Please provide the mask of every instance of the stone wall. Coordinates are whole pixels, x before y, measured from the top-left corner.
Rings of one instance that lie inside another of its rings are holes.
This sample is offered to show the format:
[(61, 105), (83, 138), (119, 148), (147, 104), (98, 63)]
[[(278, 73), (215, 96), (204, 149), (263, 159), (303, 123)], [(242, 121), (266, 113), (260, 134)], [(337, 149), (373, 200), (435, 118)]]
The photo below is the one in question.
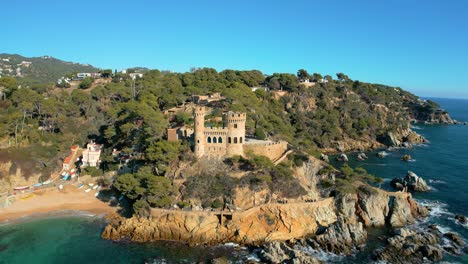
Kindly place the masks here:
[(246, 143), (244, 146), (244, 152), (246, 153), (251, 152), (256, 155), (267, 156), (270, 160), (274, 161), (281, 157), (285, 152), (287, 149), (288, 144), (284, 141), (279, 141), (281, 142), (262, 142)]

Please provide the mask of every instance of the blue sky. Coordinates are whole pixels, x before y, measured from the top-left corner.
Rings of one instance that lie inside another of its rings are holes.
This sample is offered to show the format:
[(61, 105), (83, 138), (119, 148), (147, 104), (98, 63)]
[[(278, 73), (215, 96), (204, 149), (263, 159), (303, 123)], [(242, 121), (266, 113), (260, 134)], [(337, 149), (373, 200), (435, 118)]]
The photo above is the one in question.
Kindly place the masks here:
[(50, 55), (65, 60), (92, 64), (99, 67), (118, 69), (136, 66), (186, 72), (192, 67), (213, 67), (217, 69), (258, 69), (266, 73), (281, 72), (295, 73), (300, 68), (324, 74), (347, 73), (352, 79), (398, 86), (422, 96), (457, 97), (468, 98), (468, 1), (462, 0), (433, 1), (401, 0), (385, 1), (367, 0), (363, 1), (337, 0), (318, 1), (312, 0), (267, 1), (259, 0), (202, 0), (166, 1), (134, 0), (130, 1), (110, 0), (53, 1), (49, 0), (2, 1), (0, 8), (3, 23), (1, 28), (0, 53), (16, 53), (28, 56)]

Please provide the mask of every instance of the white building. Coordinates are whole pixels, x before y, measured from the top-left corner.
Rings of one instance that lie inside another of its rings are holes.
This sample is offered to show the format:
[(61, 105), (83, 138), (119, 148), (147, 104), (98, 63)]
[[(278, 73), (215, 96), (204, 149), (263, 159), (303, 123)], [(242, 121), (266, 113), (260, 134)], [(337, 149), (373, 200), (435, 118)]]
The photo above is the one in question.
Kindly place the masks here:
[(142, 78), (143, 77), (143, 73), (130, 73), (129, 75), (131, 78), (131, 79), (135, 80), (138, 76), (138, 78)]
[(93, 75), (90, 73), (77, 73), (76, 77), (79, 79), (84, 79), (86, 77), (90, 77)]
[(83, 161), (83, 166), (95, 167), (99, 166), (102, 147), (102, 145), (96, 144), (93, 142), (87, 144), (87, 148), (83, 151), (83, 156), (82, 163)]

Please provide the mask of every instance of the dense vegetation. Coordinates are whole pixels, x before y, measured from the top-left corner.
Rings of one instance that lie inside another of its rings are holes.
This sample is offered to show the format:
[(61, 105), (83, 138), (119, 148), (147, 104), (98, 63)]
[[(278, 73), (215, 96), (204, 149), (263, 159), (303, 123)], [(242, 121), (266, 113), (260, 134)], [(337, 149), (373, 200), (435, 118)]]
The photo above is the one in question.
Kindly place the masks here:
[[(415, 96), (401, 89), (356, 81), (341, 73), (337, 74), (337, 79), (319, 74), (310, 75), (304, 70), (299, 71), (298, 75), (277, 73), (267, 77), (259, 71), (243, 71), (227, 70), (220, 72), (205, 67), (185, 73), (174, 73), (152, 70), (134, 81), (129, 78), (115, 77), (109, 83), (85, 90), (75, 89), (71, 93), (46, 85), (17, 89), (16, 80), (8, 77), (0, 78), (4, 99), (0, 101), (0, 136), (14, 146), (51, 146), (59, 153), (55, 158), (65, 156), (68, 148), (73, 144), (83, 145), (90, 138), (104, 144), (106, 148), (101, 166), (104, 170), (115, 169), (116, 162), (110, 154), (112, 148), (120, 149), (133, 159), (132, 174), (123, 174), (115, 186), (134, 201), (140, 201), (135, 206), (166, 206), (170, 204), (172, 191), (158, 197), (153, 191), (167, 184), (162, 176), (166, 175), (181, 161), (193, 160), (186, 142), (170, 143), (164, 140), (165, 130), (170, 123), (163, 111), (190, 101), (193, 95), (220, 92), (226, 99), (212, 115), (220, 115), (222, 110), (247, 111), (247, 134), (255, 137), (287, 140), (297, 149), (314, 154), (321, 148), (332, 147), (337, 141), (366, 137), (373, 138), (398, 128), (407, 128), (410, 117), (413, 113), (405, 108), (425, 107)], [(252, 161), (238, 161), (246, 167), (258, 166), (259, 170), (248, 177), (249, 185), (264, 184), (278, 192), (291, 187), (291, 196), (303, 192), (295, 188), (287, 167), (266, 165), (259, 157)], [(192, 122), (189, 114), (178, 114), (174, 122), (181, 124)], [(306, 86), (300, 82), (306, 79), (317, 81), (314, 86)], [(300, 164), (304, 158), (293, 156), (293, 163)], [(270, 91), (264, 89), (250, 90), (255, 86), (267, 86)], [(194, 198), (198, 194), (187, 192), (185, 196)], [(208, 204), (217, 202), (209, 197), (205, 199)], [(205, 184), (216, 186), (216, 181)], [(149, 175), (158, 175), (155, 181)], [(438, 107), (429, 102), (431, 109)], [(137, 170), (143, 166), (144, 172)], [(221, 174), (218, 178), (225, 182)]]
[[(31, 62), (31, 66), (20, 66), (22, 75), (20, 79), (21, 83), (28, 85), (40, 83), (53, 83), (59, 78), (73, 72), (98, 72), (99, 69), (89, 65), (67, 62), (47, 56), (30, 58), (14, 54), (0, 54), (0, 58), (5, 59), (9, 59), (9, 61), (0, 60), (0, 68), (5, 68), (10, 65), (14, 71), (18, 67), (17, 65), (24, 61)], [(4, 71), (2, 75), (4, 75), (8, 73)]]

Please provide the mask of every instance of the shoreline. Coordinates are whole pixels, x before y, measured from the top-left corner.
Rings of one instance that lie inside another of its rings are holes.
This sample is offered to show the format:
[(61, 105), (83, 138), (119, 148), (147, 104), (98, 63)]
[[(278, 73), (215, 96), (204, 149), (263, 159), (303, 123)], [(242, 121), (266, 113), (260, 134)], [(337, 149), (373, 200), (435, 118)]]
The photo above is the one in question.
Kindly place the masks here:
[(8, 207), (4, 208), (0, 208), (0, 223), (8, 223), (23, 219), (41, 217), (45, 216), (46, 217), (53, 215), (73, 215), (89, 213), (96, 215), (106, 215), (116, 213), (118, 207), (112, 207), (107, 203), (100, 200), (95, 197), (93, 192), (86, 193), (82, 190), (77, 189), (73, 186), (66, 186), (62, 191), (54, 190), (42, 193), (36, 193), (31, 197), (27, 199), (20, 199), (16, 201)]

